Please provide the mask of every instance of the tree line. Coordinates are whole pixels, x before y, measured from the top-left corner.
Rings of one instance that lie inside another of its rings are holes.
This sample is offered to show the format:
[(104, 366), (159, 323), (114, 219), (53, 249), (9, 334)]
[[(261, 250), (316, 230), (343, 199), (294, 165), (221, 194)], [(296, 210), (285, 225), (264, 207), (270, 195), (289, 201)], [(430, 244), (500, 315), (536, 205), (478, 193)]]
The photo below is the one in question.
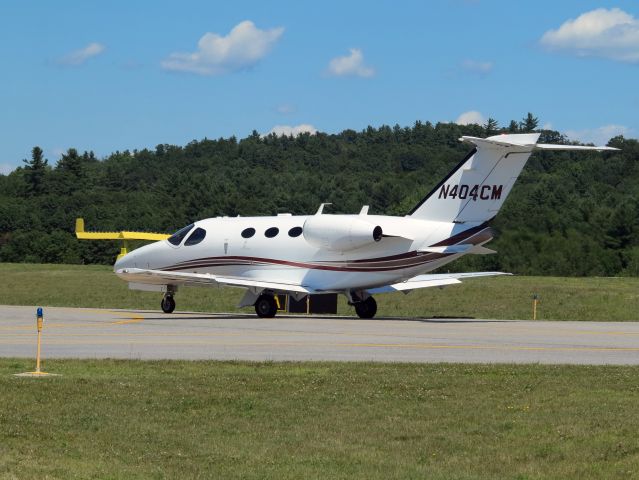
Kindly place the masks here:
[[(531, 114), (502, 128), (492, 117), (483, 125), (419, 122), (409, 127), (368, 127), (362, 131), (346, 130), (336, 134), (303, 134), (296, 136), (261, 135), (255, 131), (245, 138), (204, 139), (181, 146), (162, 144), (153, 149), (118, 151), (101, 160), (92, 153), (70, 149), (52, 166), (36, 145), (24, 165), (8, 175), (0, 175), (0, 262), (113, 263), (120, 247), (114, 242), (77, 241), (73, 233), (75, 217), (85, 217), (88, 229), (171, 232), (195, 220), (212, 216), (265, 215), (287, 212), (295, 214), (313, 213), (321, 202), (332, 202), (331, 213), (357, 213), (363, 204), (369, 204), (371, 214), (404, 215), (468, 152), (469, 146), (458, 141), (461, 135), (484, 136), (505, 132), (528, 132), (538, 129), (538, 119)], [(491, 269), (538, 275), (638, 275), (639, 269), (639, 146), (636, 139), (612, 138), (608, 144), (622, 149), (616, 153), (539, 152), (533, 155), (493, 225), (498, 234), (490, 246), (500, 252), (496, 255), (466, 257), (450, 265), (451, 269)], [(543, 143), (568, 143), (567, 139), (557, 131), (541, 130)]]

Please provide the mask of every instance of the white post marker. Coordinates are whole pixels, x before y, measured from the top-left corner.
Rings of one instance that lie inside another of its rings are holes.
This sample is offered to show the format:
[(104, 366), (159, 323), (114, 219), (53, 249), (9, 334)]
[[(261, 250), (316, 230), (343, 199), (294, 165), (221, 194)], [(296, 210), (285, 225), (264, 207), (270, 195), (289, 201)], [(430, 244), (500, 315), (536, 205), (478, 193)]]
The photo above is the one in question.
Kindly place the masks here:
[(57, 374), (46, 373), (41, 371), (41, 337), (43, 326), (44, 319), (43, 316), (43, 311), (42, 307), (38, 307), (37, 310), (36, 320), (37, 322), (37, 339), (36, 362), (36, 371), (14, 374), (15, 376), (28, 377), (57, 376)]

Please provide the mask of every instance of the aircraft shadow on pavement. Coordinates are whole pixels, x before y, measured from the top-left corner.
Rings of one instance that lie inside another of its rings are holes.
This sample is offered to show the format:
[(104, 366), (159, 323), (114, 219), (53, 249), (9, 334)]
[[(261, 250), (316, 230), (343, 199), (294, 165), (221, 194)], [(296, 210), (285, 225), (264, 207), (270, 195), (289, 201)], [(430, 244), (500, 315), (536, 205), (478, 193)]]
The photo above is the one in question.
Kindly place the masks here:
[[(282, 314), (277, 316), (272, 319), (260, 319), (264, 321), (283, 319), (293, 319), (338, 320), (353, 321), (394, 322), (403, 321), (429, 323), (459, 323), (463, 324), (474, 323), (502, 323), (513, 322), (516, 320), (492, 319), (476, 319), (475, 317), (461, 316), (406, 317), (376, 317), (372, 319), (361, 319), (357, 316), (291, 315)], [(156, 316), (146, 316), (144, 320), (162, 321), (181, 320), (228, 320), (259, 319), (253, 313), (214, 313), (192, 312), (176, 312), (172, 314), (160, 314)], [(121, 310), (119, 311), (134, 314), (158, 314), (158, 311), (148, 310)]]

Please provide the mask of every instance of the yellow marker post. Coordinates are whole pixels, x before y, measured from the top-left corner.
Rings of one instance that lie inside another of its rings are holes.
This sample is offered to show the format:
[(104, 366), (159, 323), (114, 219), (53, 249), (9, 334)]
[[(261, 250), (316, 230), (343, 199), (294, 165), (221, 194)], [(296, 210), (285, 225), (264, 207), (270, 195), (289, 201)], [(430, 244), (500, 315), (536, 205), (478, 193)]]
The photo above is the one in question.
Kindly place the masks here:
[(19, 376), (27, 376), (31, 377), (50, 376), (55, 376), (58, 374), (52, 374), (41, 371), (41, 338), (43, 326), (43, 311), (42, 307), (38, 307), (37, 312), (37, 340), (36, 363), (36, 370), (32, 372), (27, 372), (14, 375)]
[(536, 320), (537, 318), (537, 305), (540, 299), (539, 295), (537, 294), (533, 294), (533, 320)]
[(41, 365), (41, 336), (43, 325), (43, 314), (42, 309), (40, 306), (37, 311), (37, 342), (36, 365), (36, 369), (35, 373), (41, 374), (40, 363)]

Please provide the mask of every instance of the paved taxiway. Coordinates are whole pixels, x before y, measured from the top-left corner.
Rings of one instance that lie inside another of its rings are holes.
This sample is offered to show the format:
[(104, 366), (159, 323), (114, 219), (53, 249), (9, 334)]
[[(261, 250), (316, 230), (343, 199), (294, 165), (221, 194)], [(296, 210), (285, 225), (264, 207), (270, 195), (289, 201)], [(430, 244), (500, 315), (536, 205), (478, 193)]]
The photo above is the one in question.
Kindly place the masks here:
[[(182, 313), (167, 315), (154, 311), (114, 310), (47, 307), (45, 311), (45, 327), (43, 333), (43, 358), (65, 357), (78, 358), (189, 359), (300, 360), (435, 362), (528, 362), (584, 364), (639, 364), (639, 322), (563, 322), (462, 319), (408, 319), (384, 318), (365, 320), (350, 317), (292, 316), (279, 316), (274, 319), (259, 319), (253, 315)], [(0, 306), (0, 357), (33, 357), (35, 350), (35, 307)]]

